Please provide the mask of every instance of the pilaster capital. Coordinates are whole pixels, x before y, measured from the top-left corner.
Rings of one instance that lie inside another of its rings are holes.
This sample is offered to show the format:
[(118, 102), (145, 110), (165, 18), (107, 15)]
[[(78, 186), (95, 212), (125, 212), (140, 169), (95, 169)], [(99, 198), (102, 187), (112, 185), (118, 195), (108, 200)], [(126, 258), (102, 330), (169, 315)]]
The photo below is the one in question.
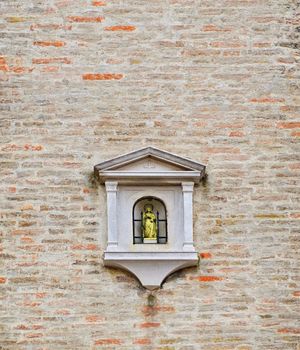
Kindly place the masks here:
[(116, 181), (107, 181), (105, 182), (106, 192), (117, 192), (118, 188), (118, 182)]
[(181, 183), (182, 187), (182, 191), (185, 192), (193, 192), (194, 184), (193, 182), (183, 182)]

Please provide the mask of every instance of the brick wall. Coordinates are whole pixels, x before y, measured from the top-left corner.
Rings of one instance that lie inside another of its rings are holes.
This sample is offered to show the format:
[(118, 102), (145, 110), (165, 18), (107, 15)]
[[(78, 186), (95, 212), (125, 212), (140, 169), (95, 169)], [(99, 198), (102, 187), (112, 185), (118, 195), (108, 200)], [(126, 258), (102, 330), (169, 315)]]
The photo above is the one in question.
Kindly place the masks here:
[[(299, 218), (300, 128), (297, 65), (299, 61), (299, 20), (296, 0), (214, 0), (94, 1), (90, 0), (8, 1), (2, 1), (0, 74), (1, 84), (1, 175), (0, 180), (1, 230), (1, 274), (2, 304), (0, 350), (142, 349), (163, 350), (299, 350)], [(93, 166), (103, 160), (148, 145), (152, 145), (207, 164), (208, 179), (195, 192), (195, 240), (201, 259), (200, 268), (186, 269), (168, 278), (162, 289), (149, 295), (132, 276), (121, 271), (103, 268), (102, 257), (106, 237), (105, 191), (93, 180)]]

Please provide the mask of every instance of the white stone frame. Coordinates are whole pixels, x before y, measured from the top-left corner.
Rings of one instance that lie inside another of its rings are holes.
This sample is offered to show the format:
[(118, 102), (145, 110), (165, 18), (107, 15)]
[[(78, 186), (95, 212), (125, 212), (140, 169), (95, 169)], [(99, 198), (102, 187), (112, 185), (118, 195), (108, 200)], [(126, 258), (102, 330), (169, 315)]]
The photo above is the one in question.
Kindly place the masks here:
[[(159, 288), (166, 277), (173, 272), (185, 267), (197, 265), (198, 261), (198, 256), (193, 244), (193, 195), (194, 185), (198, 183), (205, 173), (205, 166), (193, 161), (153, 147), (147, 147), (104, 162), (95, 166), (95, 172), (99, 176), (101, 183), (105, 184), (107, 196), (107, 217), (108, 221), (107, 234), (107, 247), (104, 254), (104, 265), (125, 269), (134, 274), (145, 288), (152, 289)], [(133, 203), (140, 198), (148, 196), (157, 197), (165, 203), (168, 214), (168, 242), (164, 244), (133, 244), (132, 235), (132, 217), (131, 212)]]

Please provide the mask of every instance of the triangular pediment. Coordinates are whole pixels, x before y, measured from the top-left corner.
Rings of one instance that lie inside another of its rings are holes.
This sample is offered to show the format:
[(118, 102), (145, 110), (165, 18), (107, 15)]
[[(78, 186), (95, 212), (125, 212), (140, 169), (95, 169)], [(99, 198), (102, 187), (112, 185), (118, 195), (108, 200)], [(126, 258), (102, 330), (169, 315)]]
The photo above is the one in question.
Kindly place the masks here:
[(139, 177), (144, 179), (159, 178), (161, 182), (164, 177), (181, 178), (193, 177), (193, 181), (204, 176), (205, 166), (199, 163), (183, 157), (152, 147), (146, 147), (111, 159), (103, 162), (95, 166), (95, 172), (99, 175), (102, 182), (115, 178), (124, 179), (135, 178), (137, 181)]
[(190, 171), (193, 170), (199, 170), (201, 171), (205, 169), (205, 166), (199, 163), (183, 157), (152, 147), (147, 147), (111, 159), (103, 162), (95, 166), (95, 169), (100, 170), (109, 170), (118, 169), (120, 170), (123, 166), (135, 163), (137, 164), (141, 161), (146, 161), (150, 158), (158, 164), (159, 161), (162, 166), (162, 163), (167, 164), (170, 166), (176, 166), (182, 170)]
[(164, 161), (152, 156), (146, 156), (141, 159), (135, 160), (129, 163), (116, 166), (110, 168), (110, 170), (135, 171), (151, 172), (154, 171), (190, 171), (191, 169), (169, 162)]

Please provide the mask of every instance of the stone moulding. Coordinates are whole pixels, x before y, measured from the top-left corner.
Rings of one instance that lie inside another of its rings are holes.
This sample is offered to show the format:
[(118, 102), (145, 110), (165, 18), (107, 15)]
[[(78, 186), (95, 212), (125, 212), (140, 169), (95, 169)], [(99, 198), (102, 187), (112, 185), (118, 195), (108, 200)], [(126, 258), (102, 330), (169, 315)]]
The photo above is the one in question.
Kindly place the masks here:
[[(104, 265), (127, 270), (134, 274), (145, 288), (152, 289), (159, 288), (168, 275), (182, 268), (198, 265), (198, 256), (193, 243), (193, 195), (194, 185), (197, 185), (205, 174), (205, 166), (196, 162), (153, 147), (147, 147), (142, 149), (117, 157), (94, 166), (95, 173), (99, 176), (101, 183), (105, 185), (107, 197), (107, 217), (108, 221), (107, 234), (107, 245), (104, 255)], [(141, 198), (158, 198), (164, 203), (167, 209), (168, 227), (168, 242), (163, 244), (134, 244), (132, 234), (133, 230), (132, 213), (134, 203)]]

